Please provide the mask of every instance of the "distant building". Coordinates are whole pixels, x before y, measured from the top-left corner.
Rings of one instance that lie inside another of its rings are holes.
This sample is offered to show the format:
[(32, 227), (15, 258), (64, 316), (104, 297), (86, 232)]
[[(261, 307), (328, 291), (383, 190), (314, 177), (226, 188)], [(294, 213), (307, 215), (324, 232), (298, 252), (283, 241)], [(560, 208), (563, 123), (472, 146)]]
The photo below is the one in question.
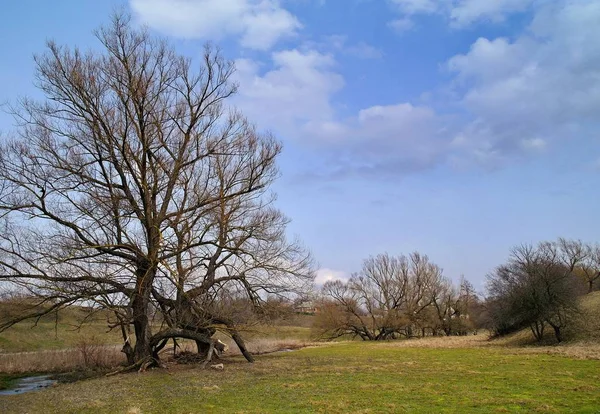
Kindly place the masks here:
[(315, 314), (319, 312), (320, 308), (312, 301), (304, 301), (299, 303), (294, 307), (294, 311), (297, 313)]

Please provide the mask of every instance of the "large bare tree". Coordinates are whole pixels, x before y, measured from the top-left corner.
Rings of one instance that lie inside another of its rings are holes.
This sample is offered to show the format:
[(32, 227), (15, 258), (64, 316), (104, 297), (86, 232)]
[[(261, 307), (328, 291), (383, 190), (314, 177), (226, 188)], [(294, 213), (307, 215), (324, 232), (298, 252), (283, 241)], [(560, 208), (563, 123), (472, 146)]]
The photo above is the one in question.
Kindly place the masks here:
[[(169, 338), (189, 338), (212, 352), (214, 330), (220, 327), (232, 336), (250, 361), (236, 327), (241, 320), (233, 303), (259, 307), (266, 295), (304, 291), (313, 281), (311, 258), (298, 242), (285, 240), (286, 217), (271, 205), (274, 199), (267, 189), (277, 176), (276, 159), (282, 147), (271, 135), (259, 133), (242, 115), (226, 106), (226, 100), (236, 92), (236, 85), (230, 81), (235, 68), (214, 49), (206, 46), (200, 64), (177, 54), (169, 43), (132, 27), (129, 16), (115, 15), (110, 25), (96, 32), (102, 51), (89, 53), (48, 42), (48, 52), (35, 58), (37, 86), (47, 98), (41, 102), (23, 99), (14, 111), (20, 127), (15, 137), (5, 140), (0, 149), (0, 216), (2, 220), (0, 247), (0, 279), (39, 299), (30, 311), (4, 322), (1, 328), (78, 302), (114, 311), (116, 325), (121, 327), (129, 362), (140, 364), (154, 358)], [(128, 334), (131, 326), (135, 335), (135, 344)], [(160, 325), (150, 319), (158, 313)]]

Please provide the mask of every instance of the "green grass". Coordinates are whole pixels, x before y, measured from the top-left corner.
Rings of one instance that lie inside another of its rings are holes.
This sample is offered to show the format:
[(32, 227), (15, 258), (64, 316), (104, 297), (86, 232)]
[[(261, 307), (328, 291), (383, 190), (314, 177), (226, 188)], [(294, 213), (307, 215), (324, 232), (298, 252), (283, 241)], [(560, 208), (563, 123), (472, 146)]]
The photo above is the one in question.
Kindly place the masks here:
[(21, 412), (180, 413), (201, 412), (252, 413), (275, 412), (317, 412), (330, 413), (361, 412), (385, 413), (392, 412), (430, 413), (445, 412), (557, 412), (600, 412), (600, 361), (572, 359), (557, 355), (517, 353), (509, 348), (474, 348), (440, 349), (401, 347), (391, 343), (364, 343), (352, 342), (305, 349), (300, 351), (260, 356), (255, 364), (248, 364), (237, 358), (225, 361), (225, 370), (221, 372), (194, 368), (172, 367), (168, 370), (157, 370), (143, 374), (130, 374), (63, 385), (36, 393), (13, 396), (0, 397), (0, 405), (7, 412)]
[(0, 373), (0, 390), (2, 390), (14, 387), (18, 380), (24, 376), (20, 374), (8, 374)]
[(84, 339), (94, 338), (97, 344), (117, 344), (122, 342), (119, 330), (114, 330), (107, 334), (106, 320), (94, 320), (79, 327), (77, 321), (70, 317), (61, 317), (56, 324), (53, 318), (46, 318), (41, 320), (36, 324), (32, 322), (22, 322), (0, 333), (0, 352), (25, 352), (69, 348), (74, 347)]

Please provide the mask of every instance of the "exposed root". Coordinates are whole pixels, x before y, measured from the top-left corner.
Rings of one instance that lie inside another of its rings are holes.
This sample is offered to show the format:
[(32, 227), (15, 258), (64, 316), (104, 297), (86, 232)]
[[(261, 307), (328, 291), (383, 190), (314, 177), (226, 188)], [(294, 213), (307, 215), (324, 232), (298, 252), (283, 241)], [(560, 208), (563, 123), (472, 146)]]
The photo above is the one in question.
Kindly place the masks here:
[(146, 370), (153, 365), (158, 365), (158, 361), (151, 357), (147, 357), (133, 364), (119, 369), (119, 370), (111, 372), (106, 374), (107, 377), (117, 375), (123, 373), (131, 372), (135, 371), (142, 372)]

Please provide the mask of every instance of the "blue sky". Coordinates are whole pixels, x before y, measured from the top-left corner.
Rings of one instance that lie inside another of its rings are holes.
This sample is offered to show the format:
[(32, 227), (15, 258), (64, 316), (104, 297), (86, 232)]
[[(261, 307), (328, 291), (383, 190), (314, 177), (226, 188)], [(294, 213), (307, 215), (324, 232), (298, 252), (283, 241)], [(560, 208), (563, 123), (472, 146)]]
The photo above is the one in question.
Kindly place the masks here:
[[(506, 258), (510, 246), (565, 236), (595, 242), (600, 231), (598, 184), (600, 169), (600, 2), (589, 0), (169, 0), (92, 1), (66, 0), (58, 2), (25, 0), (3, 4), (0, 31), (0, 102), (14, 102), (20, 96), (35, 96), (32, 54), (43, 52), (46, 38), (85, 49), (98, 47), (91, 31), (108, 21), (110, 12), (120, 6), (131, 12), (137, 24), (143, 24), (172, 41), (181, 54), (198, 57), (206, 40), (218, 44), (228, 58), (236, 61), (240, 92), (232, 102), (263, 130), (271, 130), (285, 143), (280, 165), (282, 175), (276, 185), (279, 207), (291, 218), (290, 235), (298, 235), (313, 252), (320, 266), (318, 281), (345, 277), (359, 269), (362, 259), (381, 252), (397, 254), (420, 250), (445, 269), (445, 275), (456, 280), (462, 273), (482, 290), (486, 274)], [(0, 131), (8, 136), (13, 128), (10, 115), (0, 114)]]

